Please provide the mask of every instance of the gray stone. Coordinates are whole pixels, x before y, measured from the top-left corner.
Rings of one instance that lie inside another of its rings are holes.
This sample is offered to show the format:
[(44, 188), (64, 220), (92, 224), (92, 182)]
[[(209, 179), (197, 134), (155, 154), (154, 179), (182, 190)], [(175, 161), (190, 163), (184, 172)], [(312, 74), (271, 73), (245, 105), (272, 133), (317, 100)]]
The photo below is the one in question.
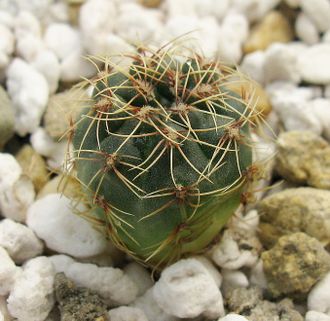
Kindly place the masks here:
[(304, 299), (309, 291), (315, 283), (323, 277), (330, 269), (330, 255), (323, 247), (321, 243), (316, 239), (309, 236), (304, 233), (299, 232), (281, 237), (272, 249), (263, 252), (261, 256), (263, 263), (264, 272), (266, 277), (269, 291), (275, 298), (284, 295), (290, 297), (300, 299)]
[(292, 131), (283, 133), (278, 137), (277, 144), (277, 151), (275, 168), (280, 175), (289, 181), (299, 184), (306, 184), (317, 188), (330, 189), (330, 146), (328, 142), (314, 133), (307, 131)]
[(0, 150), (14, 134), (14, 110), (11, 104), (11, 102), (5, 90), (0, 86)]
[(96, 294), (85, 288), (77, 288), (72, 281), (67, 278), (63, 273), (58, 273), (55, 278), (55, 291), (56, 299), (59, 304), (59, 307), (61, 315), (61, 321), (107, 321), (107, 307), (103, 300)]
[(330, 240), (330, 191), (305, 187), (288, 189), (269, 196), (260, 201), (258, 207), (258, 211), (260, 215), (260, 221), (258, 232), (261, 241), (266, 248), (270, 248), (275, 244), (279, 237), (296, 232), (303, 232), (319, 240), (324, 244), (328, 244)]

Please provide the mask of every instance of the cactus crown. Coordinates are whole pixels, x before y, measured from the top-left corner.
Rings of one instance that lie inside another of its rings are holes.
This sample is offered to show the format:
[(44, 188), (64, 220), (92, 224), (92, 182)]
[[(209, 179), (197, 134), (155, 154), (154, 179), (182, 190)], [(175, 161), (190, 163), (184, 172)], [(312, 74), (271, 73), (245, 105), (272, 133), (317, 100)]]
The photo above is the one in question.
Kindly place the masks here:
[(235, 71), (216, 62), (210, 62), (198, 55), (187, 57), (176, 55), (174, 47), (159, 50), (141, 49), (137, 55), (126, 55), (133, 61), (127, 69), (111, 64), (109, 59), (103, 60), (105, 67), (91, 83), (94, 89), (89, 103), (84, 107), (71, 135), (74, 148), (73, 157), (77, 179), (81, 182), (90, 210), (87, 216), (109, 236), (117, 246), (145, 264), (160, 267), (172, 262), (183, 255), (200, 251), (212, 241), (240, 203), (240, 197), (250, 179), (248, 174), (252, 164), (252, 154), (249, 130), (255, 119), (255, 111), (246, 94), (239, 95), (228, 88)]

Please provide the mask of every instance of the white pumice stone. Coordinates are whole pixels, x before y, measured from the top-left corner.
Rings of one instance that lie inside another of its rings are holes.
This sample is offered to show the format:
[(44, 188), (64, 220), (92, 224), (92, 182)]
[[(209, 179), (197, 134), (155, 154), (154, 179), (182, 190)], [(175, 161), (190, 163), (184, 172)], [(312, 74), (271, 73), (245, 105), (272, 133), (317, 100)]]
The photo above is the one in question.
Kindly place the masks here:
[(138, 6), (137, 10), (122, 10), (116, 20), (116, 25), (114, 29), (117, 35), (126, 41), (130, 43), (148, 43), (152, 41), (157, 33), (158, 33), (162, 26), (160, 21), (160, 17), (156, 16), (154, 11), (140, 9)]
[(263, 268), (263, 263), (261, 259), (259, 259), (257, 263), (251, 268), (250, 273), (250, 278), (249, 280), (251, 285), (255, 285), (261, 288), (262, 289), (267, 289), (267, 282), (265, 274)]
[(7, 88), (15, 110), (15, 130), (21, 137), (36, 130), (40, 122), (42, 116), (47, 104), (49, 91), (48, 84), (44, 76), (35, 69), (21, 59), (15, 58), (9, 66), (7, 72)]
[(214, 280), (218, 288), (219, 287), (220, 287), (222, 283), (223, 278), (219, 271), (209, 259), (204, 256), (200, 256), (202, 255), (198, 256), (192, 257), (202, 263)]
[(321, 312), (315, 311), (308, 311), (305, 316), (305, 321), (330, 321), (330, 315)]
[(14, 29), (16, 38), (19, 39), (23, 38), (27, 35), (33, 35), (37, 37), (41, 37), (41, 26), (39, 21), (31, 12), (25, 11), (20, 11), (16, 18), (15, 19)]
[(80, 39), (80, 35), (79, 31), (75, 29), (68, 24), (64, 23), (54, 23), (49, 25), (45, 32), (44, 37), (44, 41), (48, 49), (52, 50), (61, 61), (77, 50), (81, 45)]
[(74, 281), (76, 285), (86, 287), (96, 292), (105, 300), (107, 304), (111, 306), (126, 305), (133, 302), (137, 298), (138, 289), (137, 285), (119, 268), (105, 267), (99, 267), (93, 264), (75, 262), (69, 265), (65, 273), (67, 277)]
[(11, 29), (12, 28), (14, 27), (15, 22), (14, 22), (15, 20), (13, 16), (9, 11), (1, 10), (1, 7), (0, 10), (0, 24), (5, 26)]
[(20, 273), (21, 272), (19, 267), (17, 267), (4, 248), (0, 246), (0, 295), (3, 296), (7, 296), (11, 290), (14, 284)]
[(65, 156), (67, 149), (67, 142), (63, 141), (59, 142), (54, 141), (48, 134), (43, 127), (38, 127), (32, 134), (30, 137), (30, 141), (32, 146), (39, 154), (48, 158), (47, 163), (51, 168), (58, 169), (62, 168)]
[(243, 72), (256, 81), (261, 84), (264, 84), (265, 78), (264, 72), (265, 52), (263, 51), (255, 51), (244, 56), (243, 60), (240, 66), (240, 68)]
[(324, 96), (325, 98), (329, 98), (330, 100), (330, 84), (324, 87)]
[(48, 83), (49, 89), (49, 93), (51, 94), (55, 93), (58, 87), (60, 76), (60, 64), (58, 59), (56, 55), (50, 50), (42, 50), (37, 54), (32, 62), (32, 65), (44, 76)]
[(115, 18), (116, 20), (117, 11), (115, 3), (113, 1), (103, 0), (87, 0), (83, 5), (80, 10), (80, 28), (84, 33), (105, 32), (111, 32), (116, 23)]
[(61, 2), (56, 2), (51, 4), (48, 11), (46, 16), (44, 17), (43, 21), (45, 25), (49, 25), (55, 23), (69, 23), (69, 15), (67, 3)]
[[(60, 253), (71, 255), (78, 258), (83, 258), (93, 256), (102, 253), (106, 250), (107, 243), (103, 235), (94, 229), (88, 222), (78, 215), (74, 213), (72, 201), (63, 195), (59, 194), (49, 194), (33, 203), (29, 208), (27, 214), (27, 225), (46, 243), (47, 247)], [(84, 209), (83, 204), (78, 204), (76, 209), (80, 211)]]
[(164, 269), (159, 280), (158, 280), (153, 288), (153, 295), (158, 305), (166, 312), (171, 315), (181, 318), (191, 318), (196, 317), (202, 314), (212, 318), (215, 318), (224, 315), (224, 310), (221, 293), (214, 279), (202, 263), (195, 259), (183, 259)]
[(322, 37), (322, 42), (329, 43), (330, 41), (330, 29), (324, 33)]
[(110, 318), (111, 321), (149, 321), (146, 316), (144, 312), (141, 309), (132, 307), (122, 306), (117, 308), (116, 308), (109, 311), (108, 314)]
[(237, 288), (245, 288), (249, 286), (249, 281), (245, 274), (243, 272), (236, 270), (231, 270), (223, 269), (222, 268), (221, 273), (223, 277), (223, 282), (221, 288), (222, 293), (226, 296), (226, 293), (232, 289)]
[(308, 294), (307, 303), (308, 310), (311, 310), (320, 312), (330, 314), (330, 273), (328, 273), (317, 283), (316, 284)]
[(30, 12), (38, 18), (40, 19), (44, 17), (47, 12), (48, 11), (51, 4), (55, 0), (42, 0), (44, 1), (36, 0), (29, 0), (28, 2), (24, 0), (15, 0), (11, 2), (16, 2), (18, 8), (18, 12), (21, 11), (28, 11)]
[(311, 101), (311, 109), (314, 111), (315, 115), (319, 121), (322, 126), (322, 134), (330, 143), (330, 125), (329, 127), (330, 121), (330, 99), (320, 98), (318, 98)]
[(225, 31), (235, 31), (236, 33), (235, 35), (233, 34), (238, 40), (241, 44), (247, 39), (249, 32), (249, 23), (245, 15), (242, 14), (237, 12), (232, 11), (227, 14), (224, 18), (222, 22), (222, 30)]
[(228, 314), (224, 317), (217, 320), (220, 321), (247, 321), (249, 320), (244, 317), (240, 315), (233, 313), (229, 313), (231, 314)]
[(197, 14), (195, 6), (192, 5), (192, 1), (190, 0), (183, 0), (179, 1), (175, 0), (166, 0), (165, 3), (165, 7), (168, 14), (170, 18), (176, 16), (196, 16)]
[(310, 45), (316, 44), (319, 40), (320, 39), (318, 30), (313, 22), (307, 15), (302, 12), (300, 12), (295, 22), (295, 30), (298, 37), (307, 44)]
[(301, 0), (301, 7), (303, 11), (313, 21), (320, 32), (323, 32), (329, 29), (330, 29), (330, 2), (327, 0), (316, 0), (312, 1), (308, 0)]
[(298, 69), (301, 75), (302, 79), (309, 83), (316, 84), (330, 84), (330, 62), (329, 58), (330, 54), (330, 43), (320, 43), (312, 46), (303, 52), (298, 58)]
[(210, 16), (214, 16), (221, 21), (223, 17), (225, 17), (230, 5), (230, 0), (220, 0), (222, 1), (214, 0), (205, 0), (202, 2), (198, 0), (193, 0), (193, 5), (191, 5), (198, 16), (203, 17)]
[(53, 255), (49, 257), (49, 260), (52, 262), (55, 273), (62, 273), (60, 272), (66, 273), (70, 265), (76, 262), (74, 259), (69, 256), (62, 254), (58, 254), (60, 255)]
[(34, 187), (32, 181), (26, 176), (22, 174), (22, 169), (14, 157), (10, 154), (0, 153), (0, 211), (3, 216), (19, 222), (25, 221), (27, 208), (34, 201), (35, 195)]
[(240, 250), (239, 245), (233, 236), (233, 232), (230, 230), (226, 230), (220, 242), (214, 246), (211, 250), (211, 258), (219, 267), (233, 270), (241, 268), (245, 266), (250, 267), (254, 265), (258, 259), (257, 255), (247, 250)]
[(298, 70), (297, 61), (297, 57), (294, 52), (291, 48), (283, 44), (275, 43), (268, 48), (265, 54), (264, 69), (265, 76), (265, 80), (267, 83), (275, 81), (287, 81), (295, 83), (300, 83), (300, 76)]
[(152, 287), (154, 283), (150, 274), (144, 267), (139, 264), (135, 262), (131, 262), (125, 266), (123, 270), (128, 277), (137, 285), (138, 289), (137, 297), (138, 296), (140, 296), (144, 294), (148, 289)]
[(43, 245), (41, 241), (37, 238), (33, 231), (24, 225), (13, 221), (9, 219), (5, 219), (0, 222), (0, 246), (6, 249), (11, 258), (18, 264), (25, 262), (27, 260), (37, 256), (41, 254), (43, 250)]
[(30, 62), (34, 61), (39, 53), (45, 50), (45, 46), (44, 43), (40, 37), (33, 34), (28, 33), (23, 37), (17, 39), (16, 46), (16, 54), (27, 62), (32, 63)]
[(10, 29), (6, 26), (2, 24), (0, 24), (0, 69), (6, 67), (9, 63), (10, 59), (10, 55), (13, 53), (14, 49), (14, 45), (15, 41), (14, 36)]
[(285, 2), (289, 7), (294, 8), (298, 8), (300, 6), (301, 2), (301, 0), (284, 0), (284, 4)]
[(131, 306), (139, 308), (144, 312), (148, 319), (150, 321), (150, 320), (155, 321), (178, 321), (180, 320), (176, 317), (167, 313), (159, 307), (154, 298), (153, 291), (153, 287), (148, 290), (141, 296), (136, 299), (131, 305)]
[[(10, 316), (7, 306), (7, 304), (6, 297), (2, 296), (0, 296), (0, 315), (2, 315), (3, 319), (2, 321), (11, 321), (13, 320), (12, 316)], [(1, 321), (1, 317), (0, 319)]]
[(19, 276), (14, 284), (14, 285), (7, 300), (8, 304), (8, 309), (11, 315), (17, 319), (17, 321), (28, 321), (45, 320), (47, 316), (53, 307), (54, 303), (53, 291), (54, 277), (54, 270), (52, 264), (48, 258), (44, 256), (29, 260), (23, 267), (23, 271)]
[(69, 54), (66, 58), (62, 60), (60, 67), (60, 79), (65, 82), (73, 82), (78, 81), (82, 79), (82, 77), (89, 78), (96, 74), (96, 69), (94, 65), (88, 61), (81, 49), (79, 49)]
[(272, 106), (277, 113), (287, 131), (294, 130), (307, 130), (312, 131), (320, 135), (322, 132), (322, 125), (313, 110), (309, 101), (314, 95), (313, 89), (305, 87), (294, 87), (293, 85), (285, 84), (274, 84), (266, 89), (269, 93)]
[(268, 12), (278, 5), (281, 0), (232, 0), (230, 9), (243, 13), (249, 20), (250, 21), (255, 21), (260, 19)]

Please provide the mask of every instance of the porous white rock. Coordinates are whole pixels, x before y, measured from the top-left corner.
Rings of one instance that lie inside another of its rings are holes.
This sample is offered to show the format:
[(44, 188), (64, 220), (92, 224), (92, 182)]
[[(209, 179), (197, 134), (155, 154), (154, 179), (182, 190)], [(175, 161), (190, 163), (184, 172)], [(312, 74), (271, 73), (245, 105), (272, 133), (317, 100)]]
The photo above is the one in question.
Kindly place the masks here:
[[(194, 3), (192, 4), (188, 4), (193, 7), (195, 13), (200, 17), (213, 16), (220, 20), (224, 17), (225, 17), (227, 12), (230, 7), (230, 0), (220, 0), (222, 1), (214, 0), (206, 0), (202, 1), (198, 0), (189, 1)], [(181, 1), (176, 1), (179, 2)]]
[(315, 99), (310, 102), (311, 106), (310, 107), (314, 112), (315, 115), (319, 121), (322, 126), (322, 134), (329, 142), (330, 140), (330, 99), (320, 98), (316, 98), (318, 99)]
[(25, 11), (20, 11), (16, 18), (15, 17), (14, 27), (15, 35), (17, 39), (19, 39), (23, 38), (27, 35), (33, 35), (37, 37), (41, 37), (41, 26), (39, 21), (31, 12)]
[(262, 289), (267, 289), (267, 282), (265, 274), (263, 268), (263, 262), (260, 258), (257, 263), (251, 268), (250, 273), (250, 278), (249, 280), (252, 285), (255, 285), (261, 288)]
[(42, 0), (44, 1), (36, 0), (28, 0), (30, 1), (22, 0), (10, 0), (11, 2), (16, 3), (17, 8), (18, 12), (23, 11), (28, 11), (30, 12), (38, 18), (41, 19), (44, 17), (49, 9), (49, 7), (54, 0)]
[(275, 83), (271, 86), (267, 87), (273, 109), (274, 109), (280, 118), (284, 126), (287, 131), (294, 130), (310, 130), (320, 135), (323, 127), (317, 117), (310, 105), (309, 100), (313, 98), (314, 93), (313, 89), (305, 87), (297, 87), (286, 83), (282, 84), (278, 83), (278, 84)]
[(195, 16), (175, 15), (177, 16), (170, 17), (167, 21), (164, 28), (164, 35), (162, 41), (166, 43), (186, 33), (184, 40), (184, 45), (180, 49), (184, 55), (186, 53), (191, 55), (191, 51), (202, 53), (207, 57), (214, 57), (218, 50), (218, 35), (220, 31), (217, 21), (214, 17), (207, 17), (199, 19)]
[(191, 318), (196, 317), (202, 314), (207, 315), (207, 317), (214, 318), (224, 315), (224, 310), (221, 293), (214, 279), (202, 263), (195, 259), (191, 258), (181, 260), (164, 269), (160, 278), (153, 287), (153, 295), (158, 305), (167, 313), (182, 318)]
[(281, 0), (232, 0), (231, 3), (231, 9), (242, 13), (251, 21), (255, 21), (260, 19), (261, 18), (268, 12), (278, 5)]
[(154, 283), (150, 274), (144, 267), (139, 264), (135, 262), (131, 262), (125, 266), (123, 270), (128, 277), (135, 283), (138, 288), (138, 291), (137, 296), (143, 295), (148, 289), (152, 287)]
[[(78, 215), (74, 213), (72, 201), (63, 195), (59, 194), (49, 194), (33, 203), (29, 208), (27, 214), (27, 225), (36, 233), (38, 237), (45, 241), (47, 247), (55, 251), (68, 254), (78, 258), (90, 257), (101, 253), (106, 250), (107, 243), (103, 235), (94, 229), (88, 222)], [(84, 206), (80, 204), (75, 208), (79, 211), (84, 210)]]
[(82, 77), (89, 78), (96, 74), (97, 71), (95, 67), (84, 55), (82, 51), (79, 49), (70, 54), (66, 58), (62, 60), (60, 67), (60, 79), (65, 82), (73, 82), (77, 81), (82, 80)]
[[(229, 12), (224, 18), (222, 22), (222, 31), (225, 32), (229, 31), (233, 32), (233, 36), (242, 44), (247, 39), (249, 32), (249, 23), (245, 15), (242, 14), (237, 12)], [(220, 35), (220, 42), (221, 40), (221, 36), (223, 35)]]
[(50, 261), (52, 262), (55, 273), (62, 273), (60, 272), (66, 273), (70, 265), (76, 262), (74, 259), (69, 256), (62, 254), (58, 254), (60, 255), (53, 255), (49, 257)]
[(291, 48), (283, 44), (275, 43), (268, 48), (265, 54), (264, 69), (265, 76), (265, 80), (267, 83), (275, 81), (287, 81), (295, 83), (300, 83), (300, 75), (298, 69), (297, 61), (297, 57), (294, 52)]
[(15, 130), (20, 136), (24, 136), (35, 131), (39, 124), (43, 113), (47, 104), (49, 91), (48, 84), (44, 76), (28, 64), (21, 59), (15, 58), (9, 66), (7, 72), (7, 89), (15, 110)]
[(36, 58), (39, 53), (45, 50), (45, 46), (42, 40), (39, 36), (35, 36), (34, 34), (27, 34), (23, 37), (17, 39), (16, 46), (16, 52), (17, 56), (21, 57), (21, 58), (30, 63)]
[(51, 138), (43, 127), (38, 127), (32, 134), (30, 137), (30, 141), (33, 148), (37, 152), (41, 155), (47, 157), (47, 162), (50, 167), (55, 169), (62, 168), (65, 156), (67, 149), (67, 142), (64, 141), (58, 142), (55, 141)]
[[(2, 321), (12, 321), (13, 319), (10, 315), (7, 306), (6, 297), (2, 296), (0, 296), (0, 315), (2, 315), (3, 319)], [(1, 317), (0, 319), (1, 321)]]
[(53, 290), (54, 276), (54, 271), (51, 261), (46, 257), (42, 256), (29, 260), (23, 267), (23, 272), (18, 277), (13, 287), (7, 300), (8, 304), (8, 309), (11, 315), (19, 321), (33, 321), (46, 319), (54, 304)]
[(330, 29), (330, 2), (327, 0), (312, 0), (314, 1), (306, 0), (301, 0), (301, 5), (300, 3), (301, 8), (306, 14), (315, 24), (320, 32), (323, 32), (329, 29)]
[(264, 74), (264, 70), (265, 52), (263, 51), (255, 51), (244, 56), (243, 60), (240, 66), (240, 68), (243, 72), (256, 81), (261, 84), (264, 84), (265, 77)]
[(308, 311), (305, 316), (305, 321), (330, 321), (330, 315), (321, 312), (315, 311)]
[(80, 10), (79, 21), (79, 27), (80, 27), (83, 44), (83, 46), (87, 49), (89, 54), (97, 55), (98, 54), (103, 54), (102, 47), (102, 42), (106, 35), (112, 32), (116, 23), (116, 19), (118, 14), (117, 9), (113, 1), (103, 0), (87, 0), (82, 6)]
[(41, 254), (43, 250), (43, 245), (41, 241), (37, 238), (33, 231), (24, 225), (13, 221), (9, 219), (5, 219), (0, 222), (0, 246), (6, 249), (11, 258), (17, 263), (22, 263), (29, 259)]
[(15, 41), (14, 36), (11, 31), (7, 26), (0, 24), (0, 70), (8, 65), (10, 60), (10, 56), (13, 52), (14, 48), (14, 43)]
[(138, 308), (122, 306), (111, 310), (108, 313), (109, 316), (111, 321), (149, 321), (146, 316), (144, 312), (140, 309)]
[(302, 79), (309, 83), (316, 84), (330, 84), (330, 62), (329, 58), (330, 54), (330, 43), (320, 43), (314, 45), (310, 47), (301, 54), (298, 58), (298, 69), (301, 75)]
[(20, 268), (16, 266), (12, 259), (10, 257), (7, 252), (4, 248), (0, 246), (0, 295), (3, 296), (7, 296), (11, 290), (14, 284), (20, 273)]
[(86, 287), (96, 292), (111, 306), (126, 305), (132, 302), (136, 299), (138, 291), (137, 285), (121, 270), (117, 268), (107, 267), (99, 267), (93, 264), (75, 262), (69, 265), (65, 273), (67, 277), (74, 281), (76, 285)]
[(2, 216), (21, 222), (25, 220), (27, 209), (34, 199), (35, 195), (34, 187), (32, 181), (26, 176), (22, 174), (22, 169), (14, 157), (10, 154), (0, 153), (0, 211)]
[(314, 44), (318, 42), (319, 42), (319, 33), (315, 25), (311, 19), (305, 14), (302, 11), (298, 16), (295, 22), (295, 30), (298, 37), (307, 44), (310, 45)]
[(13, 28), (14, 24), (14, 18), (12, 14), (9, 11), (3, 10), (2, 11), (0, 7), (0, 24), (5, 26), (9, 28)]
[(44, 76), (48, 83), (49, 89), (49, 93), (51, 94), (55, 93), (58, 87), (60, 76), (60, 64), (58, 59), (54, 53), (52, 51), (48, 50), (42, 50), (35, 56), (33, 62), (32, 60), (32, 65)]
[(69, 16), (69, 12), (67, 3), (63, 2), (56, 2), (51, 4), (47, 13), (43, 20), (43, 21), (45, 25), (49, 25), (53, 23), (69, 23), (70, 18)]
[(139, 308), (143, 311), (147, 317), (149, 321), (176, 321), (180, 320), (176, 317), (167, 313), (159, 307), (154, 298), (153, 291), (153, 287), (152, 287), (144, 293), (144, 295), (138, 297), (131, 305), (131, 306)]
[(192, 5), (192, 1), (190, 0), (179, 0), (181, 1), (173, 0), (165, 0), (165, 8), (170, 18), (170, 19), (175, 16), (196, 16), (197, 14), (195, 6)]
[(220, 321), (247, 321), (249, 320), (244, 317), (240, 315), (233, 313), (229, 313), (231, 314), (228, 314), (224, 317), (217, 320)]
[(79, 31), (74, 28), (68, 24), (64, 23), (54, 23), (49, 25), (45, 32), (44, 37), (44, 41), (48, 49), (52, 50), (60, 60), (63, 60), (78, 49), (80, 48), (81, 44)]
[(143, 7), (136, 6), (135, 10), (120, 10), (119, 16), (116, 19), (116, 24), (114, 28), (115, 33), (126, 41), (133, 44), (148, 43), (152, 42), (158, 32), (159, 33), (162, 26), (159, 16), (155, 14), (155, 10), (149, 10), (141, 8)]
[(245, 288), (249, 286), (249, 281), (247, 277), (243, 272), (236, 270), (231, 270), (223, 269), (222, 268), (221, 273), (223, 277), (223, 282), (221, 288), (222, 293), (226, 296), (226, 293), (235, 288)]
[(214, 262), (219, 266), (226, 269), (238, 269), (244, 266), (250, 267), (254, 265), (258, 259), (257, 255), (252, 252), (252, 251), (241, 249), (240, 250), (238, 242), (235, 240), (232, 230), (227, 229), (224, 233), (222, 238), (220, 242), (213, 247), (211, 251), (211, 257)]
[(320, 312), (330, 314), (330, 273), (328, 273), (317, 283), (316, 284), (308, 294), (307, 303), (308, 310), (311, 310)]

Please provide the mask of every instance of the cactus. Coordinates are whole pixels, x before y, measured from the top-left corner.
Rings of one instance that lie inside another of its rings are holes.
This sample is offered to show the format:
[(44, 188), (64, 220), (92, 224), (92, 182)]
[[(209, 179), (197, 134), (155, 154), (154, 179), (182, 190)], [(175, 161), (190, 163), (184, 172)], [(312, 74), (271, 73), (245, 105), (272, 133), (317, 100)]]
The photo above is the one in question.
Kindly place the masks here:
[(162, 267), (184, 256), (204, 250), (216, 236), (239, 205), (249, 183), (253, 180), (255, 167), (252, 161), (252, 151), (250, 135), (250, 128), (255, 125), (256, 113), (245, 92), (240, 95), (228, 89), (235, 71), (217, 62), (211, 62), (196, 54), (191, 57), (180, 56), (171, 48), (157, 50), (140, 49), (137, 54), (127, 55), (133, 62), (126, 68), (110, 64), (110, 59), (104, 59), (104, 69), (90, 82), (94, 89), (90, 102), (85, 106), (70, 135), (74, 147), (73, 156), (75, 170), (89, 207), (89, 213), (84, 215), (105, 232), (118, 247), (145, 264), (158, 268)]

